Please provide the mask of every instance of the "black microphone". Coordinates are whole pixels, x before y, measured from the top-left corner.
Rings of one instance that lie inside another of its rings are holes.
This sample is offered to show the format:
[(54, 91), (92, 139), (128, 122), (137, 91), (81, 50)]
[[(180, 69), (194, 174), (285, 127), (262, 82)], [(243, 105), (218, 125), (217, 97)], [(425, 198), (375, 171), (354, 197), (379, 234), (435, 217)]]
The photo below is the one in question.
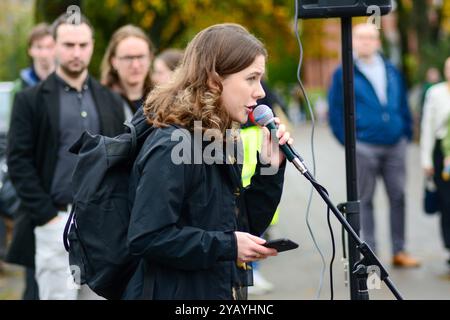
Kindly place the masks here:
[[(278, 128), (277, 127), (274, 120), (274, 115), (270, 107), (266, 105), (262, 104), (257, 106), (253, 111), (253, 119), (256, 124), (267, 127), (273, 136), (274, 139), (278, 139), (275, 135)], [(306, 167), (303, 162), (303, 160), (299, 154), (295, 150), (295, 149), (286, 142), (284, 145), (279, 145), (280, 149), (286, 157), (287, 160), (294, 164), (295, 167), (303, 174), (304, 174), (308, 171)]]

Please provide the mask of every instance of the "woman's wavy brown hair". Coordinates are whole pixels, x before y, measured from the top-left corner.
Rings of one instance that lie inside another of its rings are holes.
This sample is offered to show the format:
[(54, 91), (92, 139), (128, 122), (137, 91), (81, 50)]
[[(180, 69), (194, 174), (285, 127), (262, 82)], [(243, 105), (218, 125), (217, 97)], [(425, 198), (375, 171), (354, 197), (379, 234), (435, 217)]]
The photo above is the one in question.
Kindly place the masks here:
[[(148, 45), (151, 61), (154, 57), (154, 48), (152, 42), (142, 29), (136, 26), (130, 24), (122, 27), (115, 31), (111, 38), (102, 60), (101, 67), (101, 83), (109, 88), (113, 88), (123, 94), (124, 94), (118, 73), (112, 66), (112, 59), (116, 54), (117, 48), (120, 42), (130, 37), (138, 38), (144, 40)], [(144, 85), (144, 97), (149, 92), (152, 87), (150, 68), (145, 80)]]
[(194, 121), (201, 121), (203, 130), (216, 129), (225, 134), (226, 129), (232, 128), (233, 124), (227, 112), (221, 104), (221, 95), (223, 88), (221, 81), (228, 76), (244, 69), (251, 65), (257, 56), (263, 55), (267, 58), (267, 52), (263, 44), (240, 25), (227, 23), (214, 25), (199, 32), (187, 46), (182, 62), (176, 70), (169, 83), (154, 88), (149, 95), (144, 106), (144, 111), (149, 123), (157, 127), (162, 127), (172, 124), (177, 124), (189, 130), (194, 131)]

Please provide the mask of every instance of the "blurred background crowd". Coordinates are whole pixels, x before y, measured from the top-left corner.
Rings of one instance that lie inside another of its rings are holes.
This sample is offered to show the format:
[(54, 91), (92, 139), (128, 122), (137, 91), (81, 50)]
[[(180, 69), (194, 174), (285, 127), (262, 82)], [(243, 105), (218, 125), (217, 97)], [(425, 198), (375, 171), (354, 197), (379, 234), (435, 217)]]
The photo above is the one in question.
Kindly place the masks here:
[[(262, 0), (258, 1), (242, 0), (219, 1), (203, 0), (107, 0), (103, 1), (85, 0), (1, 0), (0, 5), (0, 131), (2, 137), (1, 155), (4, 159), (5, 138), (9, 124), (9, 116), (14, 93), (25, 86), (33, 85), (53, 71), (55, 67), (50, 56), (54, 45), (49, 34), (44, 31), (32, 34), (40, 23), (51, 23), (72, 5), (77, 6), (93, 25), (95, 45), (89, 67), (89, 74), (114, 91), (120, 94), (129, 107), (124, 111), (128, 118), (142, 104), (148, 91), (155, 85), (167, 80), (168, 75), (176, 66), (188, 41), (200, 30), (215, 23), (234, 22), (241, 24), (261, 39), (267, 47), (269, 54), (266, 88), (271, 88), (278, 113), (287, 117), (293, 126), (309, 121), (311, 118), (297, 82), (296, 73), (299, 57), (298, 45), (294, 35), (294, 2), (289, 0)], [(393, 12), (381, 19), (380, 35), (384, 57), (392, 63), (402, 76), (406, 86), (412, 125), (412, 143), (420, 144), (421, 124), (427, 91), (434, 85), (446, 80), (444, 65), (450, 54), (450, 0), (395, 0)], [(338, 19), (300, 21), (299, 26), (304, 53), (301, 77), (308, 91), (317, 122), (324, 126), (328, 123), (329, 107), (327, 98), (333, 75), (341, 60), (340, 23)], [(13, 225), (9, 218), (0, 220), (0, 260), (5, 256)], [(274, 289), (270, 282), (258, 274), (260, 287), (255, 286), (253, 294), (263, 294)], [(364, 23), (368, 18), (354, 18), (355, 23)], [(128, 85), (141, 78), (139, 87)], [(126, 53), (129, 48), (137, 48), (138, 53)], [(129, 66), (134, 66), (142, 72), (133, 73)], [(124, 39), (133, 37), (135, 42), (123, 43)], [(2, 159), (0, 170), (6, 165)], [(3, 269), (0, 264), (0, 278)]]

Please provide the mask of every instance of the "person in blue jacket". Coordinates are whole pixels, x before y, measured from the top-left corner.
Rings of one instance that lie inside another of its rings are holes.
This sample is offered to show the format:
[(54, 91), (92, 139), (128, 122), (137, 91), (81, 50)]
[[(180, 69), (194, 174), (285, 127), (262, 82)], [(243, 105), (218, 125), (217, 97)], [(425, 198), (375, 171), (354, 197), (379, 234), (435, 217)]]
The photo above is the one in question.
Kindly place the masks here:
[[(379, 30), (372, 24), (359, 24), (354, 27), (353, 34), (354, 60), (355, 65), (354, 72), (355, 105), (356, 113), (356, 152), (358, 192), (361, 201), (360, 216), (362, 238), (372, 249), (376, 250), (373, 198), (377, 178), (381, 176), (386, 189), (390, 207), (390, 226), (393, 258), (392, 262), (395, 267), (416, 267), (420, 265), (419, 261), (405, 252), (405, 191), (406, 169), (405, 161), (407, 145), (412, 137), (412, 120), (407, 100), (406, 86), (399, 71), (379, 53), (381, 46)], [(334, 74), (328, 96), (329, 104), (329, 120), (333, 133), (341, 144), (345, 144), (344, 135), (343, 73), (339, 67)]]

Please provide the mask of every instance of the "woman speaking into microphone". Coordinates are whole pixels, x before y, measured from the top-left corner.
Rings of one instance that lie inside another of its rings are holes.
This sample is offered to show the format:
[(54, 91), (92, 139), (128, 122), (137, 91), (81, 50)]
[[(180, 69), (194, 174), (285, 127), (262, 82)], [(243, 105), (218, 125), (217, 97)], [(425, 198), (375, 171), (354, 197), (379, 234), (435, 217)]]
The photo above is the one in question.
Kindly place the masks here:
[[(257, 101), (266, 96), (260, 82), (265, 72), (267, 53), (262, 43), (241, 26), (236, 24), (217, 24), (202, 30), (187, 46), (183, 60), (168, 84), (156, 87), (149, 95), (144, 106), (144, 112), (150, 125), (155, 128), (146, 140), (137, 157), (131, 174), (130, 191), (132, 206), (128, 238), (130, 251), (141, 258), (140, 264), (126, 291), (124, 299), (247, 299), (247, 286), (252, 285), (251, 262), (277, 255), (277, 251), (264, 246), (265, 240), (259, 237), (269, 225), (280, 201), (284, 179), (285, 158), (271, 138), (267, 128), (263, 128), (263, 141), (255, 174), (249, 186), (241, 188), (241, 164), (230, 152), (240, 148), (239, 126), (246, 122)], [(292, 143), (291, 137), (277, 118), (279, 144)], [(180, 140), (191, 142), (189, 152), (180, 152)], [(211, 140), (217, 148), (212, 153), (214, 163), (204, 157), (211, 148)], [(202, 137), (199, 144), (195, 136), (200, 133)], [(264, 169), (270, 169), (271, 174), (264, 174)]]

